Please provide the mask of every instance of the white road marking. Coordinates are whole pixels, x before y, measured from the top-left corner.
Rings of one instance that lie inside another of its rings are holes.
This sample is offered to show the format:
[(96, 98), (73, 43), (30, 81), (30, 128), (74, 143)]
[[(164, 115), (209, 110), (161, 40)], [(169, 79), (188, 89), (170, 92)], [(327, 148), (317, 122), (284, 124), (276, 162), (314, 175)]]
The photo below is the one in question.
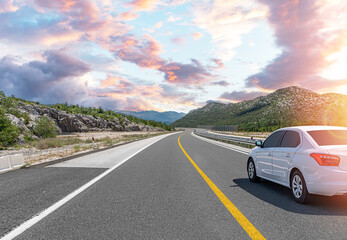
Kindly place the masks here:
[(249, 154), (250, 150), (246, 148), (235, 146), (234, 146), (230, 144), (224, 143), (209, 139), (195, 135), (192, 131), (191, 134), (192, 136), (204, 141), (208, 142), (215, 145), (228, 149), (234, 151), (247, 155)]
[(167, 135), (161, 136), (153, 142), (144, 147), (130, 156), (115, 165), (111, 168), (106, 171), (90, 181), (84, 185), (68, 195), (45, 210), (40, 213), (27, 221), (23, 223), (1, 238), (1, 240), (9, 240), (13, 239), (37, 223), (50, 214), (85, 190), (104, 177), (121, 165), (139, 153), (153, 144), (163, 139), (164, 138), (177, 133), (173, 133)]

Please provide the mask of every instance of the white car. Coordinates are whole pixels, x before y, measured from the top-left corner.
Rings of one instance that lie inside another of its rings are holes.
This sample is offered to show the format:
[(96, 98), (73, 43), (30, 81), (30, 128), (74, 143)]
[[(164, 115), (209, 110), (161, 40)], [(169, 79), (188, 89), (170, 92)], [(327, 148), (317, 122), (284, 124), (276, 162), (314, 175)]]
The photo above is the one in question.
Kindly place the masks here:
[(249, 155), (247, 166), (248, 175), (251, 182), (257, 182), (262, 178), (266, 179), (285, 186), (291, 188), (292, 195), (297, 202), (302, 203), (306, 202), (310, 194), (315, 194), (328, 196), (339, 195), (347, 195), (347, 127), (319, 126), (300, 126), (298, 127), (290, 127), (279, 129), (274, 132), (263, 142), (259, 140), (255, 142), (256, 147), (252, 149)]

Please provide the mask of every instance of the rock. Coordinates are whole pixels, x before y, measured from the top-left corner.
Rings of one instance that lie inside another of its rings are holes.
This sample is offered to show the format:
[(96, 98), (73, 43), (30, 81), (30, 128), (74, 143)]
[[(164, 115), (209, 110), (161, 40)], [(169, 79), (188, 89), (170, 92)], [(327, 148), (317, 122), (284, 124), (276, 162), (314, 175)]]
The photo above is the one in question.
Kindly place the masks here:
[(59, 115), (57, 121), (58, 125), (62, 132), (86, 132), (88, 131), (88, 127), (78, 119), (75, 115), (69, 114), (62, 114), (64, 115)]
[(19, 119), (12, 115), (8, 115), (11, 120), (11, 122), (17, 126), (21, 129), (21, 133), (28, 131), (32, 132), (35, 127), (37, 120), (43, 116), (47, 117), (55, 123), (58, 131), (61, 132), (76, 132), (99, 131), (156, 131), (160, 129), (155, 128), (142, 124), (138, 124), (130, 121), (126, 118), (124, 118), (121, 125), (117, 116), (110, 120), (106, 120), (99, 117), (95, 117), (90, 115), (76, 114), (69, 114), (64, 111), (46, 106), (35, 104), (28, 104), (23, 102), (19, 102), (19, 111), (20, 111), (28, 115), (29, 119), (29, 123), (25, 124), (24, 119)]
[(32, 105), (24, 105), (23, 107), (26, 112), (29, 112), (27, 113), (33, 115), (37, 115), (39, 114), (36, 110)]
[(30, 131), (25, 124), (25, 122), (23, 118), (18, 118), (15, 116), (11, 114), (5, 114), (10, 120), (13, 125), (17, 126), (20, 130), (22, 132), (26, 131)]

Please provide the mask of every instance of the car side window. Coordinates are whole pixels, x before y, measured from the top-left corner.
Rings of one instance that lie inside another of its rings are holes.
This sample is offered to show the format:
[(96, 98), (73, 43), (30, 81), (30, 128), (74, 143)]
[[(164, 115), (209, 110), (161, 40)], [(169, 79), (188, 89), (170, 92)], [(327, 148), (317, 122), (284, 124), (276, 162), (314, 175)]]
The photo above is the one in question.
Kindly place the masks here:
[(281, 140), (284, 133), (284, 131), (278, 131), (274, 133), (269, 136), (265, 141), (263, 145), (264, 148), (272, 147), (276, 147), (279, 146)]
[(300, 143), (300, 136), (298, 132), (294, 131), (286, 131), (285, 135), (284, 136), (280, 145), (280, 147), (288, 147), (293, 148), (297, 147)]

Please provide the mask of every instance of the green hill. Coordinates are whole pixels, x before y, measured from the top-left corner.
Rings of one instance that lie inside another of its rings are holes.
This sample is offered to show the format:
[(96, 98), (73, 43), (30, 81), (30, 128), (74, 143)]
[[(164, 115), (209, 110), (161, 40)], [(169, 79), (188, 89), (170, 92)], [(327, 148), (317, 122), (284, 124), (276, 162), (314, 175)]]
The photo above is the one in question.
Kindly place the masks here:
[(239, 130), (248, 131), (272, 131), (281, 127), (303, 125), (330, 125), (347, 126), (347, 95), (331, 93), (325, 94), (318, 94), (308, 90), (297, 87), (288, 87), (276, 91), (270, 94), (253, 99), (236, 103), (225, 104), (219, 103), (210, 103), (201, 108), (190, 111), (187, 115), (173, 123), (172, 126), (177, 127), (196, 127), (200, 125), (239, 125)]

